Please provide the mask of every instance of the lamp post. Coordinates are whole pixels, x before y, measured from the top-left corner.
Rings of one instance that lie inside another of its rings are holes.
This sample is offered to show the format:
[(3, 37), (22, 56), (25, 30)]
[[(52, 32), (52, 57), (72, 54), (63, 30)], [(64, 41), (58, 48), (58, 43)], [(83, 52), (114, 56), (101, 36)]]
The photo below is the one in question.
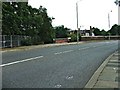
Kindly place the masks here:
[[(110, 12), (112, 12), (112, 9), (109, 13), (108, 11), (108, 23), (109, 31), (111, 26), (110, 23)], [(110, 32), (109, 34), (109, 41), (110, 39)]]
[(78, 2), (83, 0), (80, 0), (76, 2), (76, 13), (77, 25), (77, 44), (79, 41), (79, 33), (78, 20)]

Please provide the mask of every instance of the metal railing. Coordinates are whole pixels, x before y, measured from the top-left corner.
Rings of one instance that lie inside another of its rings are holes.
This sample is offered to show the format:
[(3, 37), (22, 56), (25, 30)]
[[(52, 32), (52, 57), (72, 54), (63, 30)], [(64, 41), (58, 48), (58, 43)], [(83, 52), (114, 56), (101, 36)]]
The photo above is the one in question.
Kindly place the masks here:
[(1, 45), (0, 48), (13, 47), (21, 46), (21, 40), (25, 39), (25, 36), (13, 35), (0, 35), (0, 41)]

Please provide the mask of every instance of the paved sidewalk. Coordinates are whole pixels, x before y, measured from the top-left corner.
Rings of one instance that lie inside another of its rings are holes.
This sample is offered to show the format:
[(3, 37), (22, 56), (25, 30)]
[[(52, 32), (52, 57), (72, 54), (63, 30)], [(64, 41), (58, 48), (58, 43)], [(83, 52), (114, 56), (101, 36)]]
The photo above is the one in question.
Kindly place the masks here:
[(103, 63), (97, 70), (86, 85), (85, 88), (109, 88), (113, 89), (116, 88), (120, 88), (120, 52), (116, 51), (118, 52), (116, 52), (107, 58)]

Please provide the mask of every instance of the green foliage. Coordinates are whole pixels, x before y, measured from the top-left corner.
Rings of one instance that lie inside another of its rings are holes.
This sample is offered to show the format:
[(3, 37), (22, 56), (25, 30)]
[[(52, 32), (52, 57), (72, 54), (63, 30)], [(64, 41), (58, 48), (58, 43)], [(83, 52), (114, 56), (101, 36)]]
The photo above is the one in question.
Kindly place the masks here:
[(114, 3), (120, 7), (120, 1), (119, 0), (115, 0)]
[(114, 36), (115, 35), (120, 35), (120, 25), (114, 24), (110, 30), (106, 31), (104, 29), (100, 31), (100, 29), (96, 28), (93, 27), (92, 29), (94, 34), (96, 35), (94, 36), (100, 36), (98, 35), (104, 36), (109, 35), (109, 34)]
[(106, 36), (107, 34), (107, 32), (103, 29), (101, 32), (102, 37), (103, 36)]
[[(9, 35), (24, 35), (29, 36), (33, 38), (34, 36), (34, 39), (32, 39), (34, 44), (37, 44), (39, 42), (49, 43), (53, 42), (53, 38), (55, 37), (55, 32), (52, 26), (52, 22), (53, 16), (52, 18), (47, 15), (47, 9), (41, 6), (40, 7), (39, 9), (33, 8), (30, 6), (29, 6), (27, 2), (11, 2), (13, 3), (7, 2), (3, 2), (3, 9), (2, 7), (3, 14), (2, 27), (3, 31), (2, 29), (2, 34)], [(28, 42), (30, 41), (28, 40), (27, 40)], [(35, 39), (40, 39), (38, 40)]]
[(93, 32), (95, 36), (100, 36), (101, 34), (101, 33), (100, 29), (96, 28), (93, 27), (92, 30), (93, 28)]
[(27, 38), (22, 40), (21, 41), (21, 45), (25, 46), (32, 45), (32, 41), (30, 37)]
[(60, 25), (62, 26), (58, 26), (54, 28), (55, 30), (55, 32), (56, 36), (55, 34), (56, 38), (67, 38), (68, 36), (67, 37), (69, 30), (69, 29), (64, 27), (64, 25)]
[(75, 34), (71, 34), (71, 42), (73, 42), (77, 41), (77, 35)]
[[(70, 42), (76, 42), (77, 40), (77, 33), (71, 33), (73, 34), (68, 34), (68, 37), (72, 37), (71, 38)], [(79, 41), (81, 41), (81, 37), (79, 33)]]
[(116, 25), (111, 26), (113, 27), (107, 32), (110, 33), (112, 35), (120, 35), (120, 25), (114, 24)]

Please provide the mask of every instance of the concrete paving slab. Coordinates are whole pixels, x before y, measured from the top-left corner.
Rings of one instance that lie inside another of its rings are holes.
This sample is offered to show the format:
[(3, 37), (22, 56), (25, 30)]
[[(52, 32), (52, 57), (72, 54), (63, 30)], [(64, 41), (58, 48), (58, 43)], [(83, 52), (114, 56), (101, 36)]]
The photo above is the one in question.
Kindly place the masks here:
[(98, 87), (96, 88), (102, 88), (100, 87), (107, 88), (118, 88), (118, 82), (108, 81), (98, 81), (94, 87), (94, 88)]
[(115, 65), (120, 65), (120, 63), (116, 62), (108, 62), (108, 64)]
[(120, 69), (117, 69), (116, 72), (117, 73), (120, 75)]
[(116, 76), (117, 76), (119, 75), (115, 72), (117, 71), (111, 70), (104, 70), (101, 74), (98, 79), (99, 80), (111, 81), (115, 81), (116, 80)]
[[(119, 66), (116, 70), (116, 68), (110, 68), (112, 69), (108, 68), (110, 69), (106, 68), (108, 69), (104, 68), (104, 69), (100, 75), (98, 79), (99, 80), (112, 81), (116, 81), (116, 77), (118, 76), (118, 71), (117, 73)], [(118, 63), (112, 63), (114, 62), (110, 63), (110, 60), (109, 63), (106, 65), (112, 67), (116, 67), (120, 64)], [(117, 79), (117, 81), (118, 81), (118, 80)]]
[(117, 59), (111, 59), (108, 61), (120, 61)]
[(97, 90), (95, 89), (101, 90), (99, 89), (106, 90), (114, 90), (116, 89), (104, 86), (95, 86), (91, 89), (93, 90)]
[(114, 64), (108, 64), (105, 66), (111, 67), (113, 67), (118, 68), (116, 67), (120, 68), (120, 65)]
[[(107, 62), (106, 63), (104, 66), (104, 68), (102, 64), (100, 67), (103, 67), (103, 71), (102, 69), (101, 73), (99, 73), (98, 79), (95, 79), (96, 81), (97, 82), (93, 84), (95, 85), (89, 83), (94, 80), (94, 77), (95, 76), (97, 75), (94, 75), (92, 77), (88, 83), (85, 85), (90, 88), (94, 88), (95, 88), (95, 89), (96, 90), (97, 87), (98, 88), (103, 88), (101, 89), (106, 88), (108, 88), (106, 89), (111, 88), (111, 90), (116, 90), (113, 88), (117, 88), (120, 87), (119, 84), (120, 86), (120, 76), (119, 78), (120, 74), (120, 61), (117, 59), (119, 59), (118, 54), (118, 52), (116, 52), (114, 53), (105, 60), (105, 62), (103, 62), (103, 63)], [(98, 68), (98, 70), (96, 72), (100, 70)], [(94, 89), (93, 89), (91, 90), (95, 90)]]
[(119, 63), (120, 65), (120, 61), (118, 60), (110, 60), (109, 63)]
[(116, 82), (120, 83), (120, 79), (119, 74), (115, 79)]
[(114, 53), (108, 57), (102, 64), (96, 71), (88, 82), (85, 86), (85, 88), (93, 88), (93, 87), (97, 81), (99, 77), (99, 76), (103, 70), (106, 66), (109, 61), (114, 54)]
[(106, 66), (105, 69), (117, 70), (120, 68), (117, 67), (112, 67)]
[(110, 66), (114, 65), (112, 66), (118, 66), (119, 68), (120, 64), (120, 63), (110, 63), (110, 62), (106, 65), (112, 65)]
[(111, 60), (116, 60), (120, 59), (116, 56), (117, 57), (112, 57)]

